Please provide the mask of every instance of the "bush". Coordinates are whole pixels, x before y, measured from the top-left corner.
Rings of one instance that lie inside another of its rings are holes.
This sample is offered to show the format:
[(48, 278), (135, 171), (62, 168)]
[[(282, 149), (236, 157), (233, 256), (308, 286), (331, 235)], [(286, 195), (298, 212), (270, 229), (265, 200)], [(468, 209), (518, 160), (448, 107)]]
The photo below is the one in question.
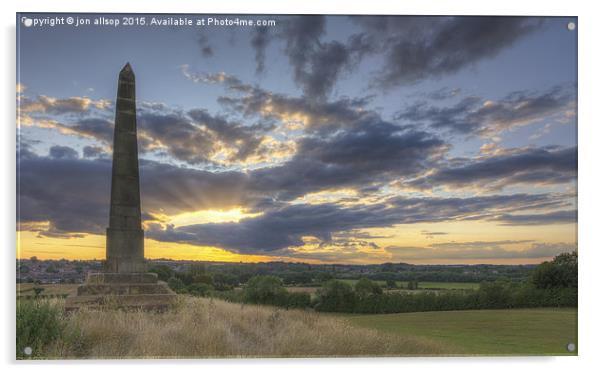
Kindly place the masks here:
[(306, 308), (311, 307), (311, 297), (309, 293), (301, 292), (287, 292), (284, 299), (285, 303), (281, 305), (288, 309), (289, 308)]
[(349, 284), (335, 280), (329, 280), (323, 284), (323, 285), (317, 292), (317, 298), (318, 300), (315, 307), (317, 311), (338, 312), (353, 312), (356, 300), (356, 296), (352, 288)]
[[(43, 356), (44, 349), (52, 342), (60, 338), (66, 326), (61, 318), (62, 312), (61, 308), (47, 301), (27, 301), (17, 300), (16, 319), (16, 326), (17, 358), (21, 359), (25, 358)], [(30, 347), (32, 352), (31, 356), (24, 353), (26, 347)]]
[(172, 277), (168, 279), (167, 283), (170, 288), (177, 293), (180, 293), (185, 287), (185, 285), (183, 281), (176, 277)]

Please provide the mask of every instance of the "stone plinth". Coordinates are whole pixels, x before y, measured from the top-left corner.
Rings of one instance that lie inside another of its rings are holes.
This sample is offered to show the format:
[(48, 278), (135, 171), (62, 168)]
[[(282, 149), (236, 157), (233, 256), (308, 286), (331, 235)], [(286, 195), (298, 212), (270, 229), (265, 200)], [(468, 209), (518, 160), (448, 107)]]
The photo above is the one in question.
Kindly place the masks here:
[(69, 296), (66, 300), (65, 308), (67, 312), (77, 310), (81, 308), (88, 308), (97, 309), (105, 307), (112, 307), (131, 310), (136, 309), (164, 311), (175, 302), (176, 295), (164, 282), (158, 281), (156, 273), (89, 273), (86, 282), (78, 287), (76, 294)]

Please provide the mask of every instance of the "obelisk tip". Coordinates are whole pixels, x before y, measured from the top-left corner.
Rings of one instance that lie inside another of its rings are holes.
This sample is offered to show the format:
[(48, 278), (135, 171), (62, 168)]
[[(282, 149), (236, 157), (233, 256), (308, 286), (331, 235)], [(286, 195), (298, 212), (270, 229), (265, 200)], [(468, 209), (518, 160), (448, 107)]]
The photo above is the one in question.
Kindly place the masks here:
[(133, 70), (129, 62), (127, 62), (120, 72), (120, 77), (122, 77), (133, 78), (134, 76)]

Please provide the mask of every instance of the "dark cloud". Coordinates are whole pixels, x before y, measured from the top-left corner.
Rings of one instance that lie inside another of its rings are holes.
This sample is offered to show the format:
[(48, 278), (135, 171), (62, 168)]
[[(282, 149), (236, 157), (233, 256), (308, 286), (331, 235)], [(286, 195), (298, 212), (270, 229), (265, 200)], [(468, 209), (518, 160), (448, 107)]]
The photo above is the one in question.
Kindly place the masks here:
[(218, 97), (218, 103), (230, 110), (241, 114), (246, 118), (257, 116), (267, 120), (277, 120), (288, 123), (295, 122), (301, 125), (305, 132), (334, 132), (342, 128), (350, 129), (358, 126), (363, 121), (381, 120), (379, 115), (373, 111), (364, 109), (369, 104), (371, 97), (363, 97), (353, 98), (345, 97), (332, 101), (326, 100), (317, 102), (305, 97), (293, 97), (264, 90), (258, 87), (253, 87), (244, 84), (236, 78), (231, 76), (218, 77), (214, 76), (202, 75), (186, 72), (188, 78), (196, 82), (201, 82), (213, 84), (222, 82), (228, 90), (238, 95)]
[(577, 147), (569, 148), (530, 148), (517, 150), (474, 159), (457, 160), (454, 165), (447, 167), (442, 166), (430, 174), (402, 184), (416, 189), (431, 189), (439, 187), (446, 187), (459, 188), (463, 187), (492, 188), (502, 188), (513, 184), (544, 185), (561, 184), (575, 181), (577, 177)]
[(391, 16), (387, 17), (352, 17), (359, 24), (375, 39), (382, 42), (379, 49), (385, 56), (385, 63), (377, 77), (377, 83), (380, 87), (389, 88), (401, 84), (411, 84), (426, 79), (439, 77), (457, 72), (483, 59), (494, 57), (502, 50), (539, 28), (541, 23), (540, 19), (531, 17), (416, 17)]
[(31, 156), (20, 159), (17, 175), (19, 184), (17, 200), (18, 215), (20, 222), (50, 222), (50, 231), (77, 233), (81, 232), (102, 234), (108, 222), (109, 204), (110, 170), (111, 164), (109, 160), (87, 160), (76, 158), (55, 158)]
[(465, 198), (410, 198), (398, 197), (389, 199), (381, 203), (345, 207), (334, 204), (326, 204), (310, 205), (306, 204), (290, 205), (269, 210), (259, 217), (244, 219), (237, 223), (219, 223), (192, 225), (183, 227), (161, 229), (156, 226), (148, 233), (149, 237), (162, 241), (186, 242), (191, 244), (215, 246), (242, 253), (257, 253), (276, 252), (289, 247), (302, 246), (304, 237), (315, 237), (319, 240), (328, 242), (338, 232), (377, 227), (386, 227), (398, 224), (409, 224), (431, 222), (487, 219), (498, 211), (520, 211), (528, 206), (532, 209), (551, 204), (561, 204), (562, 202), (549, 195), (538, 195), (516, 194)]
[(498, 216), (493, 220), (503, 223), (500, 225), (507, 225), (511, 226), (518, 225), (536, 225), (559, 224), (573, 224), (577, 223), (577, 210), (562, 210), (560, 211), (555, 211), (547, 213), (537, 214), (506, 214)]
[[(307, 155), (332, 162), (315, 169), (299, 169), (295, 161), (289, 165), (289, 174), (285, 168), (268, 168), (247, 172), (213, 172), (177, 167), (171, 165), (142, 160), (140, 164), (142, 205), (145, 214), (160, 213), (170, 215), (207, 209), (227, 209), (242, 206), (253, 212), (264, 212), (260, 216), (242, 220), (238, 223), (204, 224), (176, 228), (170, 227), (151, 226), (147, 236), (158, 240), (217, 246), (239, 252), (274, 252), (303, 244), (303, 237), (316, 237), (320, 242), (348, 241), (360, 246), (363, 237), (356, 234), (359, 229), (426, 222), (473, 220), (487, 220), (507, 224), (526, 225), (574, 222), (574, 215), (533, 211), (567, 207), (566, 196), (546, 194), (533, 195), (523, 194), (486, 196), (465, 198), (417, 198), (395, 197), (371, 204), (357, 204), (346, 206), (334, 204), (288, 204), (281, 201), (313, 191), (331, 188), (343, 184), (358, 185), (371, 179), (354, 180), (351, 176), (342, 182), (336, 170), (339, 159), (352, 163), (356, 161), (344, 154), (313, 154)], [(95, 233), (102, 234), (107, 223), (111, 163), (109, 159), (53, 158), (25, 154), (20, 157), (18, 172), (19, 187), (18, 204), (20, 222), (50, 222), (49, 234)], [(407, 164), (398, 167), (406, 167), (409, 173), (415, 165)], [(401, 141), (416, 141), (410, 137), (401, 136)]]
[(62, 146), (57, 145), (53, 146), (49, 149), (49, 156), (53, 158), (60, 159), (71, 159), (78, 158), (79, 156), (78, 152), (74, 149), (70, 147), (66, 146)]
[(349, 187), (358, 189), (368, 186), (380, 186), (393, 179), (415, 175), (432, 166), (447, 150), (446, 144), (441, 140), (423, 132), (405, 130), (390, 123), (377, 120), (373, 117), (374, 121), (368, 120), (347, 131), (340, 131), (336, 134), (326, 138), (314, 137), (304, 137), (298, 141), (296, 154), (287, 162), (280, 166), (255, 170), (251, 176), (251, 189), (273, 191), (273, 197), (280, 200), (290, 200), (311, 192), (335, 188)]
[(138, 124), (139, 138), (142, 143), (142, 150), (147, 151), (151, 149), (160, 149), (175, 158), (192, 164), (205, 163), (210, 163), (209, 157), (217, 151), (217, 145), (213, 140), (210, 133), (195, 125), (185, 114), (177, 112), (141, 112), (138, 116)]
[(424, 230), (420, 233), (428, 238), (432, 238), (436, 236), (441, 236), (450, 234), (448, 232), (432, 231), (431, 231)]
[[(86, 159), (70, 157), (40, 157), (22, 150), (19, 156), (18, 179), (18, 212), (20, 222), (42, 222), (49, 221), (55, 231), (103, 234), (108, 222), (108, 214), (110, 190), (111, 160), (106, 158)], [(214, 173), (141, 160), (140, 165), (142, 209), (147, 212), (157, 212), (169, 214), (175, 214), (206, 209), (226, 209), (241, 206), (252, 206), (255, 202), (259, 203), (262, 198), (244, 190), (247, 176), (243, 173), (235, 172)], [(56, 151), (62, 154), (74, 152), (74, 149)]]
[(444, 107), (429, 105), (425, 102), (418, 102), (397, 113), (396, 118), (416, 123), (425, 123), (435, 129), (441, 129), (463, 134), (478, 134), (484, 136), (491, 136), (518, 126), (526, 125), (543, 120), (553, 115), (563, 114), (567, 111), (575, 111), (575, 99), (573, 94), (569, 93), (567, 89), (559, 86), (542, 92), (517, 91), (510, 94), (498, 101), (488, 100), (474, 96), (466, 97), (452, 106)]
[(461, 91), (461, 89), (457, 88), (453, 89), (448, 87), (442, 87), (442, 88), (432, 91), (426, 94), (426, 97), (432, 100), (438, 101), (443, 100), (449, 99), (457, 96)]
[[(360, 61), (363, 55), (372, 51), (372, 44), (362, 35), (354, 35), (344, 42), (334, 40), (326, 42), (320, 40), (326, 30), (326, 18), (322, 16), (296, 16), (288, 19), (282, 32), (279, 36), (285, 39), (285, 52), (293, 69), (293, 77), (296, 83), (300, 85), (305, 95), (309, 100), (316, 101), (325, 99), (332, 90), (337, 81), (345, 70), (349, 71)], [(258, 54), (262, 49), (256, 49)]]
[(214, 55), (214, 51), (212, 46), (210, 45), (209, 40), (207, 36), (203, 34), (199, 34), (199, 36), (197, 40), (202, 56), (206, 58), (211, 57)]
[(105, 150), (104, 148), (97, 146), (85, 146), (83, 149), (83, 156), (86, 158), (94, 158), (103, 157), (108, 155)]
[(252, 155), (256, 153), (264, 138), (263, 135), (276, 127), (270, 123), (258, 123), (254, 125), (243, 125), (240, 123), (229, 121), (223, 117), (210, 115), (206, 110), (195, 109), (188, 112), (189, 117), (197, 124), (203, 126), (211, 132), (217, 140), (236, 148), (236, 152), (229, 159), (235, 161), (243, 161)]
[(251, 45), (255, 51), (256, 73), (263, 73), (265, 66), (265, 57), (266, 49), (270, 42), (271, 38), (268, 27), (257, 27), (253, 29), (251, 39)]
[(103, 118), (87, 118), (78, 120), (75, 124), (66, 126), (67, 127), (78, 134), (85, 137), (91, 137), (107, 144), (112, 144), (113, 138), (113, 132), (114, 126), (113, 122)]

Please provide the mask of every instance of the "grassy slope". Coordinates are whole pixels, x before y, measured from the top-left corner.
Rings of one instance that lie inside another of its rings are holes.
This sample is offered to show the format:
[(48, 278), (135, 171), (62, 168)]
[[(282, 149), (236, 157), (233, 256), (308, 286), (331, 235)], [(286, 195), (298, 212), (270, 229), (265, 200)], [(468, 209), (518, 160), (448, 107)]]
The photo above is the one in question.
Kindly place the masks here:
[(570, 342), (577, 343), (577, 309), (521, 309), (519, 310), (485, 310), (409, 313), (384, 315), (344, 316), (355, 324), (398, 335), (410, 335), (426, 337), (435, 341), (439, 341), (462, 350), (466, 354), (511, 355), (573, 355), (566, 350), (566, 344)]
[[(170, 311), (163, 313), (139, 312), (126, 312), (108, 309), (99, 311), (81, 311), (67, 317), (66, 322), (68, 326), (63, 338), (48, 346), (42, 355), (48, 358), (161, 358), (230, 357), (296, 357), (436, 355), (455, 352), (453, 348), (421, 337), (394, 335), (355, 325), (338, 316), (298, 310), (284, 310), (271, 307), (233, 304), (218, 300), (181, 296), (179, 305)], [(59, 306), (63, 300), (51, 300)]]

